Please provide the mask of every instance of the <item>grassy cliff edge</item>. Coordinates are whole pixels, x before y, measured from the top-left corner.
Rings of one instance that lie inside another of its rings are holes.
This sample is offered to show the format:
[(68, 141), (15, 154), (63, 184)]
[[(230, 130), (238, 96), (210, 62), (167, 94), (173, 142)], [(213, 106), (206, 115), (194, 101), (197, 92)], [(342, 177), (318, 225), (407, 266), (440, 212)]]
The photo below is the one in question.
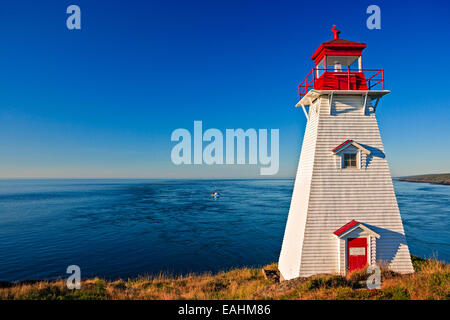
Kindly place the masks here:
[[(401, 275), (382, 269), (382, 285), (380, 290), (366, 290), (365, 281), (368, 276), (364, 269), (346, 276), (334, 275), (320, 275), (307, 278), (300, 278), (279, 283), (265, 278), (261, 269), (251, 268), (241, 268), (215, 274), (194, 274), (176, 277), (162, 275), (141, 277), (133, 279), (110, 281), (96, 278), (82, 281), (80, 290), (67, 290), (65, 280), (28, 282), (12, 284), (4, 283), (0, 284), (0, 299), (33, 299), (42, 300), (55, 299), (59, 300), (74, 299), (105, 299), (109, 300), (126, 299), (285, 299), (390, 299), (450, 299), (450, 266), (435, 260), (421, 259), (413, 256), (413, 262), (416, 273), (409, 275)], [(276, 263), (263, 268), (267, 270), (276, 270)]]

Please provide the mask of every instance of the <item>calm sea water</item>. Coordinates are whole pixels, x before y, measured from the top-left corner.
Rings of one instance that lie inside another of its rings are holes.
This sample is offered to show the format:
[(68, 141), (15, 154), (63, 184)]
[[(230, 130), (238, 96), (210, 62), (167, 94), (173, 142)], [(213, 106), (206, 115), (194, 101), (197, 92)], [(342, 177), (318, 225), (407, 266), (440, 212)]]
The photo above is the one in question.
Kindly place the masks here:
[[(216, 271), (241, 266), (258, 266), (277, 261), (280, 249), (294, 180), (4, 180), (0, 180), (0, 280), (51, 279), (66, 276), (66, 267), (75, 264), (80, 266), (83, 277), (127, 278), (145, 274), (154, 274), (162, 271), (176, 274), (189, 272)], [(444, 186), (394, 181), (395, 187), (411, 252), (416, 255), (429, 257), (437, 254), (439, 259), (450, 261), (449, 207), (450, 201), (450, 186)], [(210, 194), (216, 187), (223, 196), (215, 201)]]

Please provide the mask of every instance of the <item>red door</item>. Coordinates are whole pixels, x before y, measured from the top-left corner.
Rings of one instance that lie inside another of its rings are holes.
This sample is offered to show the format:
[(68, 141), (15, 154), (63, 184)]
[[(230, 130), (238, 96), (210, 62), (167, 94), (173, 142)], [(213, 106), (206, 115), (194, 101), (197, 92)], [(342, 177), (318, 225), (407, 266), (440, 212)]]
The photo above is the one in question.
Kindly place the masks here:
[(348, 254), (348, 268), (350, 272), (356, 270), (364, 268), (367, 264), (367, 238), (350, 238), (347, 240)]

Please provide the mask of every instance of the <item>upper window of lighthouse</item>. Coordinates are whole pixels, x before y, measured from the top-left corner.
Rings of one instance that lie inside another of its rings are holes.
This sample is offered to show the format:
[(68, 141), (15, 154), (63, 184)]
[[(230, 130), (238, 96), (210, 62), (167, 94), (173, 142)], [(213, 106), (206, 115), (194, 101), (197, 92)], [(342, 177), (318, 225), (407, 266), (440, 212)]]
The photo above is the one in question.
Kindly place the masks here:
[(370, 151), (355, 141), (349, 139), (332, 149), (332, 155), (336, 156), (336, 161), (339, 161), (336, 164), (339, 168), (344, 169), (348, 168), (355, 169), (361, 169), (362, 167), (361, 163), (363, 159), (368, 159), (363, 156), (370, 154)]
[(356, 168), (357, 166), (357, 160), (356, 162), (357, 154), (355, 153), (346, 153), (344, 154), (344, 158), (343, 167), (346, 168)]

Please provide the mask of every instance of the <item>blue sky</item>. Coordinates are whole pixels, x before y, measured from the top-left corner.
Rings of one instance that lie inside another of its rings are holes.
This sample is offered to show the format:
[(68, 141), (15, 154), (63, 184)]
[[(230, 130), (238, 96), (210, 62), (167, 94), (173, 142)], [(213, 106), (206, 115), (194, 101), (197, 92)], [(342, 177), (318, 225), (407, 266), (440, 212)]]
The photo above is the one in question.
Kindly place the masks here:
[[(0, 177), (135, 177), (204, 178), (223, 177), (236, 178), (259, 177), (259, 166), (241, 165), (189, 165), (175, 166), (170, 159), (170, 152), (175, 143), (170, 141), (170, 134), (177, 128), (193, 129), (193, 120), (202, 120), (204, 129), (249, 128), (278, 128), (280, 132), (280, 168), (278, 177), (294, 177), (305, 127), (305, 119), (302, 110), (294, 107), (298, 100), (297, 87), (312, 67), (311, 55), (320, 44), (332, 38), (331, 26), (336, 23), (342, 38), (367, 43), (363, 59), (365, 68), (385, 68), (386, 88), (393, 92), (381, 100), (377, 115), (387, 156), (393, 176), (450, 171), (449, 124), (449, 90), (447, 66), (450, 48), (448, 29), (450, 6), (447, 1), (306, 1), (81, 1), (21, 1), (3, 0), (0, 5), (0, 38), (2, 42), (0, 78)], [(66, 29), (66, 8), (71, 4), (79, 4), (82, 14), (82, 29), (73, 31)], [(381, 7), (381, 30), (366, 29), (366, 9), (371, 3)]]

